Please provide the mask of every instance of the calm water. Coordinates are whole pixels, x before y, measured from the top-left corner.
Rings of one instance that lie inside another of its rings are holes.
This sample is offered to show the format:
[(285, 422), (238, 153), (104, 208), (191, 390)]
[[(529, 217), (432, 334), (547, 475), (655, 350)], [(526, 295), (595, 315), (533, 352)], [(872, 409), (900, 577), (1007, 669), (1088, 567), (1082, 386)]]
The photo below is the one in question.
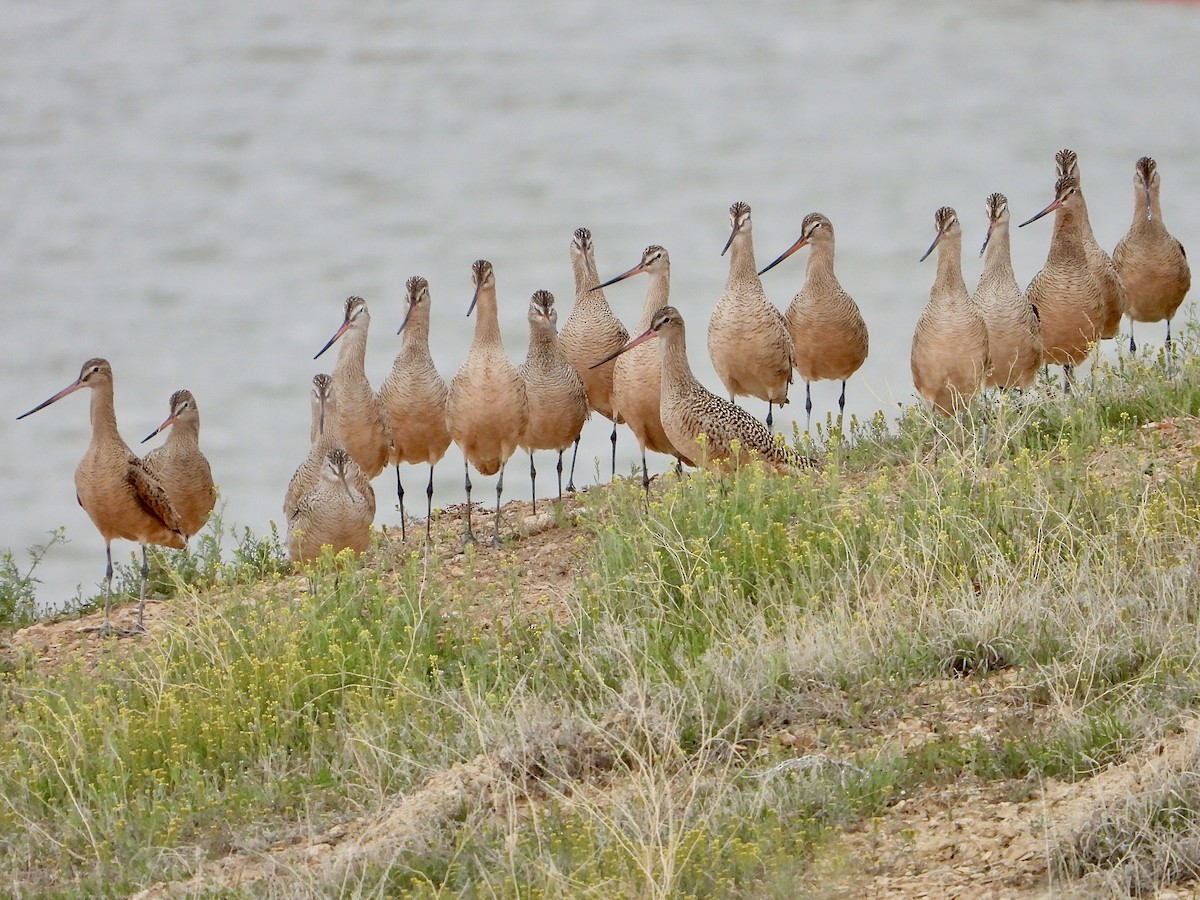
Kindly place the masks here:
[[(0, 547), (23, 548), (64, 524), (72, 543), (54, 550), (41, 569), (43, 605), (57, 606), (102, 576), (102, 543), (73, 497), (72, 471), (88, 440), (87, 394), (75, 395), (19, 424), (13, 417), (73, 381), (84, 358), (102, 354), (114, 364), (120, 426), (131, 445), (161, 422), (172, 389), (190, 387), (203, 411), (202, 441), (227, 504), (226, 521), (260, 530), (276, 519), (288, 477), (307, 451), (310, 377), (333, 363), (311, 358), (339, 324), (346, 295), (365, 295), (374, 316), (367, 371), (378, 385), (397, 350), (404, 281), (414, 273), (429, 277), (433, 295), (435, 352), (443, 375), (451, 377), (471, 340), (469, 263), (482, 256), (495, 263), (506, 344), (514, 360), (524, 355), (527, 297), (538, 287), (553, 290), (566, 317), (573, 296), (568, 247), (574, 227), (592, 228), (602, 277), (624, 271), (650, 242), (673, 254), (673, 300), (689, 319), (692, 364), (711, 387), (720, 387), (704, 354), (706, 320), (724, 285), (729, 204), (751, 202), (760, 265), (792, 244), (805, 212), (823, 210), (837, 228), (839, 273), (871, 326), (872, 355), (849, 389), (849, 410), (863, 416), (911, 399), (908, 344), (933, 277), (934, 262), (916, 263), (933, 236), (932, 214), (943, 203), (961, 210), (968, 251), (983, 239), (983, 197), (1003, 190), (1018, 221), (1051, 200), (1054, 152), (1065, 145), (1078, 150), (1095, 232), (1111, 249), (1132, 218), (1132, 162), (1147, 153), (1160, 162), (1167, 225), (1187, 244), (1200, 246), (1200, 123), (1193, 94), (1200, 83), (1200, 6), (1141, 3), (678, 3), (440, 4), (358, 4), (350, 12), (300, 14), (287, 5), (28, 2), (6, 3), (0, 42), (0, 197), (0, 259), (6, 415), (0, 417)], [(1048, 220), (1014, 234), (1014, 262), (1023, 283), (1041, 266), (1051, 230)], [(768, 294), (783, 307), (803, 282), (804, 251), (766, 277)], [(634, 279), (608, 290), (609, 302), (632, 324), (641, 305), (645, 280)], [(438, 504), (461, 500), (461, 458), (453, 447), (439, 470)], [(584, 482), (607, 453), (607, 426), (594, 420), (584, 431)], [(509, 497), (528, 492), (523, 455), (509, 468)], [(377, 481), (382, 522), (396, 522), (387, 474)], [(836, 401), (836, 387), (826, 382), (813, 391), (819, 415)], [(634, 463), (634, 443), (625, 431), (618, 465)], [(966, 278), (973, 286), (980, 263), (968, 252)], [(801, 390), (783, 420), (803, 414)]]

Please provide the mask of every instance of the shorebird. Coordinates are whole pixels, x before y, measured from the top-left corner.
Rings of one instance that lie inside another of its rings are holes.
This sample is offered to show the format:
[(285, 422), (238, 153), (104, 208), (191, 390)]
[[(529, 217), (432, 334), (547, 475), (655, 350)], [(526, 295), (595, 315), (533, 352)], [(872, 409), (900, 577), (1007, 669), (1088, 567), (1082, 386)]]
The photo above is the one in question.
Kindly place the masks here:
[(789, 470), (813, 464), (775, 441), (764, 424), (736, 405), (708, 391), (693, 375), (687, 357), (683, 318), (675, 307), (667, 306), (656, 311), (649, 328), (613, 354), (618, 357), (658, 335), (662, 370), (661, 401), (662, 424), (672, 444), (702, 467), (717, 467), (744, 462), (754, 453), (768, 465), (778, 470)]
[(343, 324), (314, 357), (318, 358), (336, 342), (344, 337), (332, 375), (334, 387), (338, 395), (338, 413), (335, 419), (340, 442), (369, 479), (376, 477), (388, 462), (392, 452), (392, 438), (388, 415), (377, 393), (372, 389), (365, 372), (365, 359), (370, 316), (366, 303), (361, 297), (351, 296), (346, 300)]
[(402, 541), (406, 539), (403, 487), (400, 474), (400, 463), (429, 464), (430, 470), (426, 491), (427, 503), (426, 532), (427, 546), (430, 539), (434, 469), (449, 447), (450, 436), (446, 426), (448, 387), (434, 364), (429, 345), (430, 301), (429, 285), (425, 277), (413, 276), (406, 284), (408, 310), (397, 334), (404, 334), (402, 347), (395, 359), (391, 371), (381, 386), (380, 399), (389, 416), (393, 447), (391, 461), (395, 465), (402, 532)]
[(724, 293), (714, 308), (708, 329), (708, 349), (717, 373), (733, 401), (739, 395), (749, 395), (768, 402), (767, 426), (769, 431), (773, 423), (773, 406), (786, 404), (794, 363), (794, 348), (782, 315), (767, 299), (756, 271), (752, 238), (751, 208), (748, 204), (737, 202), (730, 207), (731, 231), (722, 254), (732, 249), (729, 273)]
[(1040, 325), (1037, 312), (1024, 295), (1015, 279), (1011, 261), (1010, 244), (1010, 216), (1007, 199), (1003, 194), (993, 193), (985, 201), (988, 218), (988, 229), (980, 253), (984, 258), (983, 268), (972, 299), (987, 328), (988, 344), (993, 370), (985, 380), (984, 387), (1016, 388), (1026, 389), (1033, 384), (1042, 360), (1043, 350)]
[[(336, 425), (338, 412), (336, 394), (331, 377), (327, 374), (317, 374), (312, 379), (311, 405), (310, 450), (304, 461), (297, 467), (286, 491), (283, 507), (284, 522), (291, 518), (301, 497), (313, 490), (319, 483), (328, 452), (334, 449), (343, 449), (339, 441)], [(374, 497), (370, 481), (360, 468), (355, 465), (347, 469), (352, 485), (360, 495)]]
[(1117, 337), (1121, 319), (1126, 307), (1125, 288), (1115, 263), (1096, 240), (1092, 228), (1082, 188), (1077, 155), (1074, 150), (1064, 149), (1056, 153), (1056, 177), (1073, 176), (1076, 180), (1078, 210), (1084, 252), (1088, 266), (1099, 287), (1103, 301), (1103, 319), (1100, 329), (1100, 340)]
[(478, 307), (473, 342), (466, 358), (451, 382), (446, 413), (449, 434), (464, 456), (467, 513), (464, 539), (467, 544), (475, 541), (471, 523), (471, 485), (469, 471), (472, 464), (483, 476), (498, 474), (493, 546), (500, 547), (500, 503), (505, 465), (518, 445), (529, 420), (529, 406), (523, 381), (505, 352), (498, 323), (495, 276), (491, 262), (478, 259), (472, 268), (475, 291), (466, 315)]
[(532, 295), (528, 315), (530, 330), (526, 360), (517, 370), (524, 384), (529, 408), (528, 422), (521, 438), (521, 446), (529, 453), (532, 497), (532, 510), (536, 515), (536, 473), (534, 454), (537, 449), (557, 450), (558, 500), (562, 500), (563, 451), (576, 441), (589, 414), (589, 402), (583, 381), (560, 347), (556, 333), (557, 317), (552, 293), (540, 289)]
[(921, 259), (925, 259), (937, 249), (937, 272), (928, 303), (920, 316), (914, 334), (911, 353), (911, 368), (914, 384), (920, 395), (938, 411), (947, 415), (954, 415), (967, 408), (990, 369), (988, 334), (983, 320), (970, 300), (961, 271), (961, 229), (957, 215), (952, 208), (942, 207), (935, 214), (936, 237)]
[[(623, 423), (632, 430), (641, 452), (644, 488), (648, 497), (650, 483), (646, 458), (647, 450), (672, 455), (679, 462), (694, 463), (682, 456), (667, 436), (661, 420), (661, 360), (657, 347), (639, 346), (602, 365), (613, 367), (613, 403)], [(649, 329), (658, 310), (668, 305), (670, 285), (670, 262), (668, 252), (658, 244), (646, 248), (639, 263), (627, 271), (605, 282), (602, 286), (612, 285), (644, 271), (649, 277), (646, 294), (637, 328), (640, 334)]]
[(1166, 320), (1167, 331), (1165, 344), (1169, 355), (1171, 344), (1170, 326), (1171, 320), (1190, 288), (1190, 270), (1183, 244), (1168, 233), (1162, 219), (1160, 199), (1160, 178), (1155, 161), (1149, 157), (1141, 157), (1135, 165), (1135, 199), (1133, 219), (1130, 229), (1114, 249), (1113, 260), (1126, 289), (1126, 312), (1130, 319), (1130, 352), (1136, 352), (1132, 322), (1154, 322)]
[(833, 226), (826, 216), (814, 212), (806, 216), (802, 224), (801, 235), (794, 244), (774, 261), (758, 272), (760, 276), (806, 245), (812, 248), (807, 264), (805, 283), (783, 315), (793, 344), (796, 370), (805, 381), (806, 431), (811, 427), (811, 382), (824, 379), (840, 380), (839, 421), (844, 414), (846, 382), (860, 367), (868, 355), (868, 332), (858, 307), (840, 284), (834, 270), (835, 240)]
[(361, 492), (364, 475), (345, 449), (335, 448), (326, 452), (317, 482), (298, 499), (287, 520), (289, 555), (294, 562), (303, 563), (319, 557), (324, 546), (330, 546), (335, 553), (348, 548), (358, 555), (366, 551), (370, 543), (370, 530), (375, 511), (375, 498), (369, 482), (365, 482), (366, 494)]
[(113, 633), (110, 621), (112, 567), (111, 542), (117, 538), (138, 542), (142, 552), (141, 582), (136, 630), (142, 631), (149, 569), (146, 547), (150, 544), (178, 549), (186, 548), (186, 541), (178, 515), (162, 485), (133, 453), (118, 433), (114, 406), (112, 369), (108, 361), (100, 357), (85, 361), (77, 381), (17, 418), (22, 419), (82, 388), (91, 388), (90, 414), (92, 429), (90, 443), (75, 472), (76, 498), (105, 540), (106, 556), (104, 624), (100, 630), (103, 635)]
[[(567, 359), (583, 380), (590, 408), (613, 422), (611, 437), (612, 453), (612, 473), (615, 478), (617, 430), (618, 417), (613, 408), (614, 365), (608, 364), (597, 369), (589, 368), (593, 361), (618, 349), (628, 341), (628, 333), (609, 306), (599, 284), (591, 232), (584, 227), (574, 232), (570, 250), (575, 286), (575, 303), (558, 337), (558, 341)], [(574, 491), (573, 477), (579, 441), (576, 437), (567, 490)]]
[(1038, 309), (1043, 343), (1043, 361), (1048, 364), (1062, 365), (1064, 369), (1064, 390), (1070, 392), (1072, 369), (1086, 359), (1094, 342), (1100, 340), (1106, 314), (1104, 297), (1087, 259), (1084, 247), (1079, 188), (1075, 175), (1064, 175), (1055, 183), (1055, 199), (1045, 208), (1018, 227), (1023, 227), (1053, 211), (1057, 212), (1046, 263), (1026, 289), (1026, 298)]
[(190, 391), (178, 389), (170, 398), (170, 415), (140, 443), (145, 443), (170, 426), (171, 430), (163, 445), (150, 451), (143, 459), (143, 465), (162, 485), (177, 513), (181, 529), (186, 539), (198, 533), (207, 521), (215, 505), (216, 492), (209, 462), (201, 451), (199, 445), (200, 420), (197, 403)]

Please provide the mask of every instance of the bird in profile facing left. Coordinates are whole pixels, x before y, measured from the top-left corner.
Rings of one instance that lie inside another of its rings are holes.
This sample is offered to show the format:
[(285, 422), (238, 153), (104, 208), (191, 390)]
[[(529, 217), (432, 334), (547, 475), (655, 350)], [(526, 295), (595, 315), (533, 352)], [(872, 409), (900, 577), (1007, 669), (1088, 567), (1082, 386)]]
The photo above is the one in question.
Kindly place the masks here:
[(1136, 162), (1134, 179), (1135, 195), (1133, 219), (1130, 229), (1117, 245), (1112, 258), (1126, 289), (1125, 312), (1130, 318), (1130, 352), (1137, 351), (1133, 333), (1133, 322), (1156, 322), (1165, 320), (1167, 324), (1165, 345), (1169, 354), (1171, 342), (1171, 320), (1190, 288), (1190, 269), (1182, 243), (1170, 234), (1163, 223), (1160, 196), (1161, 179), (1155, 159), (1143, 157)]
[(732, 401), (743, 394), (768, 402), (767, 427), (772, 428), (774, 405), (786, 405), (795, 361), (793, 343), (782, 315), (768, 300), (756, 270), (752, 234), (751, 208), (747, 203), (737, 202), (730, 207), (731, 231), (721, 255), (730, 251), (730, 267), (725, 289), (711, 316), (708, 333), (708, 348), (715, 369)]
[(471, 519), (471, 465), (486, 477), (498, 473), (495, 517), (492, 545), (500, 547), (500, 506), (505, 465), (519, 444), (529, 419), (529, 407), (524, 382), (505, 352), (499, 327), (495, 276), (492, 263), (478, 259), (471, 268), (475, 289), (467, 314), (478, 309), (473, 339), (469, 352), (450, 384), (446, 416), (447, 426), (452, 439), (464, 455), (466, 502), (465, 543), (475, 543)]
[(524, 383), (529, 409), (528, 421), (521, 438), (521, 445), (529, 453), (532, 497), (532, 511), (536, 513), (536, 470), (534, 456), (537, 449), (557, 450), (558, 500), (562, 500), (563, 452), (577, 439), (589, 413), (589, 404), (584, 382), (562, 351), (556, 334), (557, 318), (553, 296), (549, 291), (539, 290), (532, 295), (528, 312), (530, 332), (526, 360), (517, 370)]
[(619, 356), (656, 337), (659, 341), (662, 377), (661, 388), (661, 411), (662, 423), (669, 439), (679, 452), (701, 466), (709, 468), (741, 464), (755, 454), (768, 466), (783, 471), (811, 465), (811, 461), (800, 457), (782, 444), (776, 442), (764, 424), (735, 404), (713, 394), (696, 379), (688, 362), (683, 318), (676, 308), (667, 305), (656, 312), (648, 329), (633, 339), (613, 356)]
[(111, 543), (117, 538), (138, 542), (142, 552), (141, 581), (136, 630), (142, 631), (149, 571), (147, 545), (152, 544), (177, 549), (186, 548), (186, 541), (178, 515), (161, 483), (147, 469), (120, 436), (115, 416), (112, 369), (107, 359), (93, 358), (85, 362), (76, 381), (45, 401), (17, 418), (22, 419), (83, 388), (91, 389), (90, 415), (92, 428), (90, 443), (75, 472), (77, 499), (104, 539), (106, 554), (104, 623), (100, 631), (102, 635), (114, 633), (110, 620), (112, 566)]
[(950, 207), (941, 207), (935, 214), (936, 237), (921, 259), (925, 259), (937, 249), (937, 271), (928, 302), (919, 318), (913, 337), (910, 361), (914, 384), (919, 394), (939, 412), (948, 415), (955, 415), (966, 409), (981, 386), (991, 367), (986, 325), (969, 298), (961, 270), (961, 229), (956, 212)]
[(178, 390), (170, 397), (170, 413), (163, 423), (144, 439), (143, 444), (167, 428), (171, 429), (164, 444), (150, 451), (143, 459), (143, 466), (161, 482), (178, 515), (181, 528), (185, 538), (190, 538), (202, 529), (215, 506), (216, 492), (209, 462), (199, 448), (200, 416), (194, 396), (187, 390)]
[(811, 382), (825, 379), (840, 380), (839, 418), (844, 415), (846, 382), (862, 365), (868, 355), (869, 341), (867, 328), (856, 303), (842, 287), (834, 271), (835, 238), (832, 223), (824, 214), (813, 212), (802, 221), (801, 235), (791, 247), (757, 274), (762, 275), (806, 245), (812, 248), (807, 264), (804, 284), (783, 315), (794, 349), (796, 370), (805, 381), (806, 431), (811, 425)]
[(369, 479), (374, 479), (387, 464), (393, 452), (390, 420), (381, 400), (370, 384), (365, 371), (365, 359), (371, 313), (362, 297), (352, 296), (345, 301), (343, 324), (313, 358), (318, 358), (336, 342), (342, 341), (332, 374), (333, 384), (338, 396), (336, 424), (340, 442)]

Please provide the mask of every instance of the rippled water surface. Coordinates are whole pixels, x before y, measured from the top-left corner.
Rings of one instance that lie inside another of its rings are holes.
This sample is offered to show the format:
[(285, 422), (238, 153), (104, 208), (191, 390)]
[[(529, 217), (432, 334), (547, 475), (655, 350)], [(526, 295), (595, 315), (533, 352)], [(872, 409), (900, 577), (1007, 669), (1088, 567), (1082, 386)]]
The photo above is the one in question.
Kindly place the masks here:
[[(0, 545), (19, 551), (64, 524), (72, 543), (54, 549), (41, 570), (43, 604), (59, 605), (103, 575), (102, 542), (75, 501), (71, 474), (88, 441), (87, 395), (75, 395), (19, 424), (13, 417), (73, 381), (84, 358), (102, 354), (115, 366), (118, 420), (131, 445), (162, 421), (172, 389), (190, 387), (202, 409), (202, 437), (232, 523), (265, 530), (307, 445), (310, 375), (333, 364), (311, 358), (339, 324), (346, 295), (366, 296), (374, 317), (367, 371), (378, 385), (397, 350), (404, 281), (419, 273), (431, 282), (435, 356), (450, 378), (469, 346), (470, 261), (483, 256), (495, 264), (506, 345), (514, 360), (524, 355), (528, 295), (540, 287), (555, 292), (565, 321), (573, 296), (568, 246), (574, 227), (592, 228), (602, 277), (630, 268), (649, 242), (672, 252), (673, 300), (689, 320), (692, 365), (711, 388), (720, 387), (704, 354), (704, 328), (725, 279), (729, 204), (751, 202), (760, 265), (793, 243), (805, 212), (821, 210), (837, 228), (839, 274), (871, 327), (871, 356), (849, 390), (849, 410), (863, 416), (913, 398), (908, 362), (911, 334), (933, 278), (934, 263), (917, 264), (933, 235), (932, 214), (942, 204), (960, 209), (968, 251), (984, 237), (983, 197), (1003, 190), (1018, 221), (1051, 201), (1055, 150), (1077, 149), (1096, 237), (1111, 249), (1132, 219), (1132, 162), (1145, 153), (1159, 160), (1167, 225), (1185, 244), (1200, 245), (1200, 117), (1195, 116), (1200, 6), (1142, 3), (687, 2), (360, 4), (325, 15), (283, 5), (42, 2), (7, 3), (0, 41), (0, 256), (6, 416), (0, 417)], [(1051, 226), (1044, 221), (1012, 236), (1018, 280), (1028, 281), (1044, 259)], [(764, 278), (768, 294), (782, 308), (803, 282), (804, 251)], [(608, 449), (606, 426), (595, 420), (585, 428), (581, 470), (588, 482)], [(453, 447), (438, 472), (437, 503), (461, 500), (461, 458)], [(609, 288), (608, 299), (630, 325), (641, 307), (644, 279)], [(382, 522), (396, 522), (388, 475), (377, 480)], [(523, 455), (509, 468), (509, 497), (528, 492)], [(819, 416), (837, 400), (834, 384), (813, 390)], [(618, 465), (628, 470), (636, 447), (626, 431)], [(980, 262), (968, 252), (965, 277), (973, 286)], [(803, 415), (801, 390), (782, 419)], [(1161, 342), (1158, 326), (1140, 333)]]

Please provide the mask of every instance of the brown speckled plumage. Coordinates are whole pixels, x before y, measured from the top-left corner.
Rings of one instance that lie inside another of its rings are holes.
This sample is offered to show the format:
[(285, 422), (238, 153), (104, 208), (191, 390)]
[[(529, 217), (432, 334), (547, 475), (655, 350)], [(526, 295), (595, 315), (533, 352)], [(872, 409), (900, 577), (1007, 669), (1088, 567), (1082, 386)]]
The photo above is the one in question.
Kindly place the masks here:
[(716, 371), (731, 399), (745, 395), (779, 405), (787, 404), (794, 363), (794, 348), (782, 315), (768, 300), (756, 270), (752, 237), (751, 211), (749, 205), (739, 202), (730, 207), (731, 233), (725, 248), (731, 251), (729, 274), (724, 292), (714, 308), (708, 330), (708, 349)]
[(378, 395), (371, 386), (365, 371), (365, 362), (370, 316), (366, 303), (361, 297), (351, 296), (346, 301), (343, 325), (316, 356), (318, 357), (336, 341), (341, 341), (337, 360), (332, 374), (333, 384), (338, 396), (337, 427), (340, 442), (369, 479), (377, 476), (387, 464), (392, 454), (392, 438), (388, 413)]
[(1077, 154), (1073, 150), (1063, 149), (1056, 154), (1056, 177), (1073, 176), (1076, 180), (1080, 226), (1084, 251), (1088, 266), (1101, 292), (1104, 312), (1100, 330), (1100, 339), (1108, 339), (1116, 337), (1126, 305), (1126, 289), (1113, 260), (1095, 239), (1082, 188)]
[(1049, 364), (1075, 366), (1086, 359), (1094, 342), (1100, 340), (1106, 314), (1104, 298), (1085, 254), (1078, 185), (1074, 176), (1066, 175), (1057, 180), (1053, 202), (1034, 217), (1021, 224), (1026, 225), (1051, 211), (1055, 212), (1054, 228), (1046, 262), (1028, 286), (1025, 296), (1039, 311), (1043, 347), (1043, 360)]
[(299, 497), (287, 520), (289, 556), (296, 562), (306, 562), (319, 557), (324, 546), (330, 546), (335, 553), (347, 548), (360, 555), (370, 546), (370, 530), (375, 511), (375, 500), (373, 491), (367, 482), (365, 495), (361, 489), (363, 475), (347, 451), (340, 447), (328, 451), (323, 461), (316, 484)]
[(912, 342), (911, 367), (914, 384), (919, 394), (942, 414), (953, 415), (967, 407), (980, 388), (991, 367), (986, 326), (968, 295), (961, 271), (961, 227), (954, 209), (943, 207), (934, 215), (937, 235), (926, 256), (937, 248), (937, 272), (928, 303), (918, 321)]
[(1162, 220), (1160, 196), (1160, 178), (1155, 160), (1143, 156), (1135, 165), (1135, 204), (1131, 227), (1114, 249), (1113, 259), (1126, 288), (1126, 313), (1132, 321), (1153, 322), (1165, 320), (1169, 323), (1189, 290), (1191, 281), (1190, 270), (1182, 244), (1168, 232)]
[(972, 299), (987, 328), (992, 373), (985, 380), (985, 387), (1026, 388), (1032, 386), (1042, 362), (1043, 351), (1040, 326), (1037, 315), (1016, 281), (1011, 262), (1010, 243), (1010, 215), (1007, 198), (1002, 194), (993, 193), (986, 200), (988, 231), (981, 251), (984, 257), (983, 268)]
[(764, 424), (733, 403), (710, 392), (694, 377), (687, 358), (684, 322), (677, 309), (668, 305), (655, 312), (648, 330), (632, 340), (627, 347), (635, 347), (657, 335), (662, 368), (661, 411), (663, 425), (672, 444), (698, 465), (708, 467), (744, 461), (754, 452), (769, 465), (780, 470), (793, 469), (812, 464), (780, 443), (776, 443)]
[(188, 538), (198, 533), (206, 523), (215, 505), (216, 492), (209, 462), (199, 447), (200, 417), (194, 396), (188, 390), (177, 390), (170, 398), (170, 413), (161, 425), (144, 440), (148, 440), (169, 426), (170, 430), (165, 443), (150, 451), (143, 460), (143, 465), (159, 480), (178, 515), (181, 531)]

